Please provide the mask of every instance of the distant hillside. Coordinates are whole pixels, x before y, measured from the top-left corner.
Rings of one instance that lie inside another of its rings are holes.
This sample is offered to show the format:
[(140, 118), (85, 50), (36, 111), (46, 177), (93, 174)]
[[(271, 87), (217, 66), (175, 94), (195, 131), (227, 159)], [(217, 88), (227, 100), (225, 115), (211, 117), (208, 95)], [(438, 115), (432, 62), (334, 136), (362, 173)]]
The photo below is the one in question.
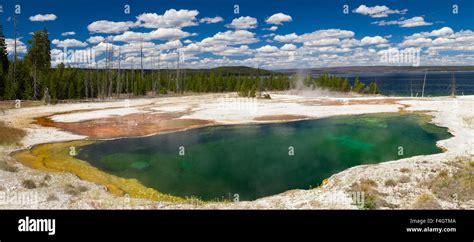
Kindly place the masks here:
[[(235, 75), (250, 76), (260, 74), (260, 75), (281, 74), (291, 75), (297, 73), (326, 74), (326, 73), (333, 74), (346, 74), (369, 73), (388, 73), (411, 72), (424, 72), (425, 70), (432, 71), (474, 71), (474, 66), (422, 66), (418, 67), (406, 66), (361, 66), (339, 67), (308, 68), (298, 69), (288, 69), (272, 70), (260, 69), (244, 66), (222, 66), (218, 67), (205, 69), (195, 69), (191, 68), (181, 69), (181, 72), (186, 73), (208, 73), (211, 71), (225, 76), (230, 75)], [(175, 73), (177, 69), (161, 69), (161, 71)], [(145, 69), (144, 73), (150, 73), (151, 69)], [(155, 68), (155, 72), (159, 71)], [(82, 70), (86, 70), (83, 67)]]
[[(260, 75), (264, 75), (275, 74), (276, 72), (268, 70), (260, 69), (244, 66), (220, 66), (222, 67), (218, 67), (209, 69), (187, 69), (184, 71), (193, 73), (198, 72), (204, 72), (206, 73), (212, 71), (224, 75), (246, 75), (244, 76), (253, 75), (257, 75), (257, 73), (260, 73)], [(175, 68), (171, 70), (175, 71)]]
[[(181, 72), (190, 73), (208, 73), (211, 71), (215, 72), (216, 74), (227, 75), (244, 75), (242, 76), (257, 75), (258, 72), (261, 75), (279, 74), (279, 72), (272, 71), (263, 69), (259, 69), (245, 66), (221, 66), (223, 67), (219, 67), (207, 69), (192, 69), (188, 68), (184, 69), (180, 69)], [(162, 69), (160, 70), (165, 71), (176, 72), (176, 69)], [(143, 72), (148, 73), (152, 70), (148, 69), (147, 69)], [(157, 71), (159, 70), (155, 70), (155, 72)]]
[[(181, 72), (186, 73), (208, 73), (213, 70), (216, 74), (229, 75), (240, 75), (247, 76), (256, 75), (260, 72), (260, 75), (281, 74), (281, 72), (254, 68), (246, 66), (223, 66), (207, 69), (196, 69), (188, 68), (180, 69)], [(177, 69), (161, 69), (161, 71), (175, 73)], [(144, 73), (149, 73), (153, 70), (149, 69), (143, 69)], [(84, 68), (77, 68), (83, 70), (89, 70)], [(123, 69), (124, 70), (132, 70), (128, 68)], [(134, 69), (135, 71), (139, 71), (141, 69)], [(154, 69), (155, 72), (159, 71), (158, 69)], [(100, 69), (103, 70), (105, 69)]]
[(322, 74), (326, 73), (337, 74), (363, 73), (384, 73), (407, 72), (422, 72), (426, 70), (431, 71), (474, 71), (474, 66), (421, 66), (417, 67), (409, 66), (353, 66), (349, 67), (331, 67), (319, 68), (297, 69), (292, 69), (276, 70), (279, 72), (290, 74), (301, 72), (315, 74)]
[(267, 70), (261, 69), (260, 69), (244, 66), (223, 66), (221, 67), (213, 68), (210, 70), (214, 70), (224, 74), (235, 74), (250, 75), (257, 74), (258, 72), (262, 75), (266, 75), (274, 73), (275, 72)]

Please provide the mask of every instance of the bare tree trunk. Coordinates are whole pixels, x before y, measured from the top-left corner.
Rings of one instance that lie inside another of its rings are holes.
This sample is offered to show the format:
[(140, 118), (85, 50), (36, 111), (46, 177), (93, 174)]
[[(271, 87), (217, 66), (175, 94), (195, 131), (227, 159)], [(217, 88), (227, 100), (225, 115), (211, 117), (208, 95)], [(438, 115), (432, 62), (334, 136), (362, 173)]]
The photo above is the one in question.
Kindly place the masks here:
[(425, 71), (424, 80), (423, 79), (422, 93), (422, 97), (424, 97), (424, 92), (426, 80), (427, 71)]
[(135, 90), (135, 73), (134, 64), (132, 60), (132, 65), (131, 78), (130, 83), (131, 81), (131, 90), (134, 95), (133, 91)]
[(14, 85), (16, 82), (16, 70), (17, 52), (17, 40), (16, 23), (16, 14), (15, 12), (13, 17), (14, 33), (14, 51), (13, 68), (13, 76), (12, 81)]
[(129, 77), (128, 79), (129, 74), (130, 73), (126, 72), (126, 81), (125, 79), (126, 83), (126, 91), (128, 98), (129, 96)]
[[(186, 68), (184, 67), (182, 72), (181, 85), (181, 93), (184, 93), (185, 88), (186, 76)], [(183, 61), (183, 66), (184, 64), (184, 59)]]
[(160, 56), (158, 60), (158, 78), (157, 85), (158, 95), (160, 94), (161, 84), (161, 53)]
[(117, 84), (116, 91), (116, 95), (118, 99), (120, 97), (121, 89), (121, 47), (119, 47), (118, 65), (117, 79), (117, 81), (116, 86)]
[(453, 97), (453, 99), (456, 95), (456, 84), (454, 72), (452, 73), (452, 77), (451, 92), (451, 97)]
[(88, 100), (88, 80), (90, 77), (90, 52), (89, 50), (89, 55), (86, 55), (87, 61), (87, 73), (84, 79), (85, 95), (85, 99)]
[(154, 97), (156, 93), (156, 82), (154, 76), (155, 66), (153, 53), (151, 56), (151, 76), (152, 92), (152, 96)]
[(38, 89), (37, 80), (37, 71), (36, 62), (37, 64), (36, 59), (33, 66), (33, 100), (37, 100), (38, 94), (38, 92), (37, 87)]
[(168, 86), (166, 87), (170, 88), (171, 86), (171, 72), (169, 68), (169, 63), (167, 63), (167, 68), (166, 72), (167, 71), (166, 73), (168, 81)]
[[(96, 60), (95, 75), (96, 73), (95, 78), (91, 83), (91, 97), (93, 98), (95, 97), (94, 94), (95, 87), (96, 85), (93, 83), (97, 83), (98, 85), (98, 63)], [(97, 89), (97, 95), (98, 95), (99, 91)], [(97, 88), (98, 89), (99, 88), (97, 84)]]
[(109, 84), (107, 96), (110, 98), (112, 98), (113, 85), (111, 69), (113, 68), (113, 56), (114, 50), (113, 52), (113, 47), (112, 47), (110, 55), (109, 65), (110, 65), (108, 76), (108, 80)]
[(180, 85), (179, 87), (180, 73), (180, 66), (179, 68), (180, 56), (178, 51), (177, 65), (176, 82), (176, 88), (175, 93), (178, 93), (179, 91)]
[(140, 60), (141, 76), (141, 81), (143, 82), (144, 75), (143, 60), (143, 54), (142, 41), (141, 39), (140, 46)]

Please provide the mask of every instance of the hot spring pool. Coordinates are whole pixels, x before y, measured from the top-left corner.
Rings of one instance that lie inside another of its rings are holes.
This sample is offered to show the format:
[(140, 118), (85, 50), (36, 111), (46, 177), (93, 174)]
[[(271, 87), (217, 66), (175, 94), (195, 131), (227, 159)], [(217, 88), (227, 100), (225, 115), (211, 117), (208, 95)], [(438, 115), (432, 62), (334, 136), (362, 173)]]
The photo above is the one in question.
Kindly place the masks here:
[(145, 185), (161, 192), (183, 197), (197, 197), (204, 200), (233, 199), (237, 193), (240, 200), (250, 200), (279, 193), (292, 189), (306, 189), (317, 186), (325, 179), (338, 172), (353, 166), (398, 159), (418, 155), (438, 153), (442, 151), (436, 146), (436, 141), (450, 137), (446, 129), (428, 123), (429, 119), (425, 115), (411, 114), (378, 114), (370, 115), (344, 116), (313, 120), (271, 124), (260, 124), (216, 126), (139, 138), (130, 138), (98, 142), (81, 148), (78, 158), (87, 161), (92, 165), (108, 173), (125, 178), (135, 178)]

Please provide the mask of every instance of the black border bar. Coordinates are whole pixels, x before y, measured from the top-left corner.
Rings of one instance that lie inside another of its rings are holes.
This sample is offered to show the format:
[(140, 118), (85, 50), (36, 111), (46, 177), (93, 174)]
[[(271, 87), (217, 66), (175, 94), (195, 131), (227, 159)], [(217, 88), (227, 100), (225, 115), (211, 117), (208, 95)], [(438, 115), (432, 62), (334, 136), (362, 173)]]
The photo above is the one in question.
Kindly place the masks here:
[[(137, 241), (146, 239), (185, 240), (310, 240), (344, 240), (348, 241), (363, 240), (389, 241), (393, 240), (436, 241), (474, 241), (474, 210), (402, 210), (392, 211), (378, 210), (374, 211), (340, 210), (2, 210), (0, 214), (0, 241), (35, 240), (111, 240), (118, 241), (122, 240)], [(45, 232), (18, 232), (18, 221), (26, 217), (40, 219), (55, 219), (56, 227), (56, 235), (49, 235)], [(427, 232), (407, 232), (408, 227), (428, 227), (455, 227), (457, 232), (445, 232), (441, 233)], [(451, 221), (451, 223), (413, 224), (410, 219), (433, 221)]]

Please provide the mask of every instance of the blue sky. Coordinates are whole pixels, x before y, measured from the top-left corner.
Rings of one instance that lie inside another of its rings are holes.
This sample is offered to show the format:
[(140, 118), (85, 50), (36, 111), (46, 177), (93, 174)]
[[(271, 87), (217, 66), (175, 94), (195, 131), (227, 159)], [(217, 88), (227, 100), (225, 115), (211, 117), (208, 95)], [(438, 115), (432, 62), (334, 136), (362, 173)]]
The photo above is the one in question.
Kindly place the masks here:
[[(52, 43), (52, 64), (64, 63), (76, 66), (91, 65), (78, 56), (92, 53), (98, 67), (104, 64), (105, 51), (113, 51), (115, 67), (120, 57), (122, 66), (136, 66), (140, 59), (140, 47), (143, 51), (145, 66), (149, 68), (160, 66), (174, 67), (180, 53), (182, 66), (194, 68), (234, 65), (257, 66), (270, 69), (306, 67), (364, 65), (411, 65), (415, 63), (399, 57), (406, 53), (419, 56), (418, 65), (473, 65), (474, 59), (474, 0), (440, 1), (332, 1), (286, 0), (271, 1), (255, 0), (182, 0), (164, 1), (160, 0), (114, 1), (85, 0), (71, 1), (46, 0), (16, 1), (1, 1), (1, 20), (11, 53), (13, 40), (12, 16), (17, 4), (22, 8), (17, 16), (18, 30), (18, 50), (21, 54), (25, 52), (30, 33), (45, 27), (49, 30)], [(126, 12), (126, 5), (130, 6), (130, 13)]]

